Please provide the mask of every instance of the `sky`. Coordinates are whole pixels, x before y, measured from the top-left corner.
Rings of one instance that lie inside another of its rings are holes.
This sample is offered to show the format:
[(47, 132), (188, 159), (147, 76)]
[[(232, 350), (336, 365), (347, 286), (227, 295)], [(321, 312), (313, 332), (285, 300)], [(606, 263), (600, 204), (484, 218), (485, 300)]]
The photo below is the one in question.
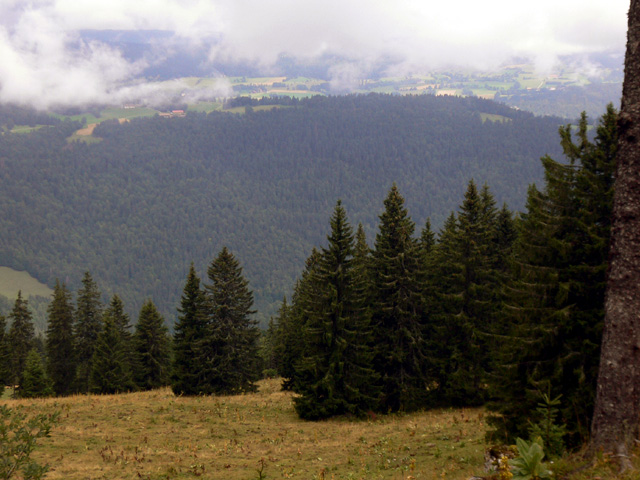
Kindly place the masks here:
[[(0, 102), (14, 102), (42, 109), (63, 105), (79, 106), (94, 103), (120, 103), (146, 96), (160, 95), (161, 87), (140, 77), (142, 71), (157, 59), (127, 60), (118, 49), (95, 41), (81, 41), (77, 31), (86, 29), (139, 30), (167, 30), (173, 32), (166, 48), (170, 48), (172, 40), (205, 49), (213, 72), (217, 63), (231, 60), (252, 62), (268, 73), (279, 55), (286, 54), (309, 64), (323, 55), (339, 55), (341, 60), (330, 69), (335, 78), (364, 78), (381, 59), (391, 59), (389, 75), (402, 75), (426, 72), (447, 66), (467, 67), (490, 70), (516, 56), (530, 58), (541, 71), (550, 70), (560, 55), (599, 52), (624, 52), (629, 0), (540, 0), (525, 2), (512, 0), (197, 0), (0, 0)], [(228, 84), (221, 79), (214, 94), (229, 94)]]

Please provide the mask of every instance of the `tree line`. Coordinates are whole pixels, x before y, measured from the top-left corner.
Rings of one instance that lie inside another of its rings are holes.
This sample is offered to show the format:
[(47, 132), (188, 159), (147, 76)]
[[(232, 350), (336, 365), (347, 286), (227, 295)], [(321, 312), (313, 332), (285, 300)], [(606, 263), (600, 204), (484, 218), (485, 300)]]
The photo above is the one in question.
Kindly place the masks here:
[(0, 228), (0, 265), (27, 272), (52, 288), (57, 277), (76, 292), (84, 271), (89, 270), (102, 289), (104, 303), (118, 292), (130, 317), (138, 314), (145, 298), (151, 297), (169, 325), (175, 321), (182, 283), (191, 260), (205, 266), (224, 245), (233, 246), (251, 281), (260, 322), (264, 326), (278, 308), (283, 292), (288, 294), (311, 247), (322, 242), (321, 232), (338, 196), (370, 234), (377, 228), (376, 207), (394, 179), (402, 190), (415, 218), (421, 223), (428, 217), (440, 228), (449, 210), (454, 209), (469, 177), (490, 185), (497, 198), (520, 210), (528, 184), (543, 179), (539, 159), (544, 153), (560, 154), (556, 133), (562, 119), (537, 116), (486, 100), (427, 96), (406, 97), (370, 94), (300, 100), (278, 100), (280, 107), (241, 114), (188, 112), (185, 118), (138, 118), (125, 123), (103, 122), (93, 133), (103, 141), (89, 145), (66, 141), (81, 125), (64, 121), (28, 134), (6, 133), (0, 136), (0, 211), (4, 212)]
[(561, 427), (555, 445), (577, 446), (588, 437), (594, 403), (604, 311), (604, 296), (617, 139), (617, 113), (610, 104), (591, 138), (585, 114), (573, 133), (571, 126), (561, 127), (560, 136), (566, 162), (558, 162), (547, 156), (542, 159), (545, 172), (544, 188), (529, 187), (525, 212), (514, 217), (506, 206), (498, 208), (489, 188), (470, 181), (457, 214), (452, 212), (436, 236), (428, 220), (418, 236), (397, 186), (390, 188), (372, 248), (367, 245), (362, 224), (354, 232), (339, 201), (330, 220), (327, 246), (312, 251), (289, 301), (285, 298), (276, 317), (270, 323), (266, 338), (270, 353), (266, 364), (284, 378), (283, 386), (296, 392), (295, 409), (302, 418), (315, 419), (344, 414), (363, 415), (369, 412), (407, 411), (433, 407), (487, 405), (492, 413), (489, 420), (496, 438), (524, 437), (544, 420), (536, 408), (543, 400), (559, 406), (556, 420)]
[[(602, 329), (605, 277), (617, 139), (617, 113), (610, 104), (592, 137), (584, 114), (574, 132), (571, 126), (559, 128), (565, 163), (544, 156), (545, 188), (529, 187), (525, 212), (514, 216), (506, 205), (499, 208), (489, 187), (470, 180), (458, 211), (452, 212), (436, 235), (428, 219), (418, 235), (398, 186), (394, 184), (386, 196), (372, 248), (360, 223), (354, 232), (342, 202), (338, 200), (330, 220), (326, 246), (312, 249), (289, 301), (285, 298), (261, 339), (253, 311), (253, 297), (238, 261), (225, 246), (207, 268), (208, 283), (201, 284), (193, 263), (186, 277), (172, 343), (153, 303), (145, 302), (134, 333), (117, 295), (103, 308), (94, 282), (87, 273), (73, 309), (66, 288), (58, 282), (50, 308), (45, 349), (45, 368), (55, 393), (132, 391), (170, 384), (176, 394), (188, 395), (252, 392), (261, 373), (281, 375), (284, 388), (296, 392), (295, 409), (301, 418), (313, 420), (338, 415), (364, 416), (370, 412), (409, 411), (431, 407), (488, 405), (496, 437), (523, 436), (536, 425), (536, 405), (544, 397), (560, 403), (558, 422), (564, 425), (560, 441), (572, 447), (586, 439), (592, 414)], [(5, 378), (21, 385), (22, 395), (39, 375), (25, 301), (19, 296), (9, 317), (12, 325), (0, 343)]]

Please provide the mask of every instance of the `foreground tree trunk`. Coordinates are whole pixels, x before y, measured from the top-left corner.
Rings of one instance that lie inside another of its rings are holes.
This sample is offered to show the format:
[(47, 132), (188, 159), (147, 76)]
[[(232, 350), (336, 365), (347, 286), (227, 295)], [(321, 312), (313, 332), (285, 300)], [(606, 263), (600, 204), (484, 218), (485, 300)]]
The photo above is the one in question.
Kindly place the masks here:
[(618, 160), (616, 173), (609, 271), (605, 304), (605, 322), (596, 400), (592, 425), (591, 452), (599, 449), (617, 454), (623, 470), (631, 466), (628, 455), (632, 443), (638, 438), (640, 410), (640, 144), (640, 0), (632, 0), (628, 16), (628, 34), (625, 64), (625, 76), (619, 126)]

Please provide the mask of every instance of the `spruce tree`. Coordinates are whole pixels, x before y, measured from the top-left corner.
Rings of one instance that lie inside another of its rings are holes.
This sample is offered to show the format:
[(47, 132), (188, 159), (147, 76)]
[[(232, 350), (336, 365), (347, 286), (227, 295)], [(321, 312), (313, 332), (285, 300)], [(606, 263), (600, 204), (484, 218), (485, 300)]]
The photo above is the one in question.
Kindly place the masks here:
[(437, 363), (438, 401), (448, 405), (477, 405), (484, 402), (486, 390), (483, 386), (486, 382), (486, 375), (490, 365), (491, 355), (488, 341), (497, 308), (497, 298), (500, 288), (499, 279), (493, 267), (493, 261), (496, 221), (495, 201), (486, 185), (479, 193), (474, 182), (470, 180), (457, 218), (455, 228), (444, 233), (446, 243), (439, 246), (436, 261), (439, 278), (447, 278), (437, 288), (442, 310), (435, 317), (434, 340), (440, 347)]
[(382, 409), (393, 411), (411, 411), (425, 406), (427, 386), (424, 330), (426, 323), (426, 313), (424, 309), (423, 286), (420, 281), (423, 276), (419, 247), (413, 236), (415, 225), (408, 215), (403, 199), (394, 183), (384, 202), (385, 209), (380, 218), (379, 232), (376, 236), (372, 257), (373, 293), (373, 316), (372, 320), (377, 350), (375, 361), (376, 368), (382, 379)]
[(138, 386), (144, 390), (148, 390), (165, 386), (169, 384), (170, 370), (170, 344), (167, 330), (162, 317), (151, 300), (147, 300), (141, 309), (133, 340), (134, 347), (137, 358), (135, 376), (135, 380)]
[(259, 376), (258, 368), (259, 362), (257, 341), (259, 334), (253, 315), (253, 296), (248, 287), (248, 282), (243, 276), (240, 264), (225, 246), (208, 267), (208, 277), (211, 283), (205, 285), (205, 297), (207, 316), (207, 323), (203, 338), (197, 342), (197, 360), (202, 370), (203, 379), (199, 393), (212, 394), (237, 394), (256, 390), (255, 382)]
[(35, 398), (51, 396), (55, 394), (51, 381), (47, 375), (40, 355), (36, 349), (31, 349), (26, 357), (25, 368), (22, 376), (22, 380), (18, 394), (20, 398)]
[(73, 307), (71, 301), (71, 295), (65, 285), (56, 280), (52, 301), (48, 308), (48, 322), (46, 336), (47, 371), (56, 395), (61, 396), (71, 394), (76, 371), (76, 366), (73, 329)]
[(125, 345), (119, 328), (113, 316), (105, 315), (104, 325), (94, 344), (94, 352), (90, 363), (91, 367), (88, 386), (90, 392), (104, 394), (120, 393), (130, 391), (133, 386), (128, 361), (128, 351)]
[(315, 271), (319, 263), (321, 253), (314, 247), (305, 262), (305, 268), (300, 278), (295, 284), (292, 298), (291, 307), (281, 309), (281, 314), (278, 319), (279, 337), (281, 343), (282, 353), (278, 366), (278, 370), (283, 379), (283, 389), (297, 391), (302, 381), (299, 377), (296, 366), (304, 354), (304, 346), (300, 339), (304, 336), (309, 312), (313, 311), (313, 297), (316, 286), (313, 281), (316, 277)]
[(12, 381), (11, 372), (11, 359), (10, 346), (8, 342), (8, 335), (5, 317), (0, 313), (0, 390), (6, 385), (7, 385)]
[(354, 237), (343, 207), (339, 200), (331, 220), (331, 232), (328, 238), (328, 247), (323, 249), (316, 269), (314, 283), (316, 287), (313, 300), (305, 326), (304, 339), (304, 354), (297, 365), (298, 375), (305, 380), (298, 385), (299, 396), (294, 400), (295, 408), (301, 418), (314, 420), (342, 414), (361, 415), (375, 407), (378, 400), (377, 376), (372, 367), (373, 352), (371, 342), (370, 321), (367, 308), (364, 278), (356, 275), (353, 257)]
[(597, 129), (595, 140), (590, 142), (586, 115), (582, 116), (574, 139), (570, 125), (560, 129), (561, 143), (568, 163), (559, 163), (548, 157), (542, 159), (545, 170), (545, 188), (541, 191), (534, 187), (529, 190), (527, 209), (518, 225), (519, 234), (514, 249), (514, 278), (509, 287), (504, 313), (512, 327), (507, 333), (501, 352), (501, 367), (492, 383), (494, 400), (489, 407), (500, 414), (491, 419), (499, 435), (507, 437), (523, 434), (523, 427), (543, 393), (552, 398), (562, 395), (559, 421), (567, 426), (566, 442), (570, 447), (580, 444), (588, 435), (594, 400), (604, 313), (605, 276), (609, 242), (611, 202), (617, 133), (616, 111), (610, 106)]
[(125, 360), (123, 366), (127, 383), (127, 390), (136, 390), (136, 380), (134, 373), (138, 372), (139, 368), (137, 355), (134, 348), (129, 315), (125, 312), (123, 303), (120, 297), (115, 293), (102, 315), (102, 320), (103, 326), (108, 316), (111, 319), (120, 336)]
[(79, 290), (77, 296), (77, 305), (74, 322), (74, 332), (77, 364), (75, 388), (77, 392), (86, 393), (89, 389), (89, 378), (91, 370), (91, 364), (98, 336), (102, 330), (102, 306), (98, 289), (89, 272), (85, 272), (82, 282), (82, 286)]
[(200, 386), (202, 381), (201, 366), (198, 361), (198, 346), (202, 340), (206, 330), (207, 322), (204, 294), (200, 287), (200, 280), (197, 275), (192, 261), (183, 291), (177, 322), (174, 329), (173, 350), (173, 365), (171, 379), (172, 390), (177, 395), (194, 395), (200, 393)]
[(11, 379), (15, 384), (19, 384), (22, 380), (22, 375), (26, 364), (26, 360), (29, 352), (34, 346), (34, 340), (35, 336), (31, 313), (28, 307), (28, 302), (22, 296), (21, 291), (19, 291), (12, 310), (9, 315), (11, 325), (8, 334), (8, 341), (11, 351)]

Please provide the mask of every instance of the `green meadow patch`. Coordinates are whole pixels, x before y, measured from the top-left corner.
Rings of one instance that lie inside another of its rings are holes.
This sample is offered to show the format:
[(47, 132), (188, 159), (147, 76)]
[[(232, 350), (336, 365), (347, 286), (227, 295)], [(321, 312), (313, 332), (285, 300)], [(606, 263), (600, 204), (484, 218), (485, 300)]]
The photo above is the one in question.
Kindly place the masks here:
[(31, 296), (51, 297), (53, 290), (33, 277), (27, 271), (18, 271), (8, 267), (0, 266), (0, 295), (13, 299), (17, 298), (18, 291), (21, 291), (24, 298)]

